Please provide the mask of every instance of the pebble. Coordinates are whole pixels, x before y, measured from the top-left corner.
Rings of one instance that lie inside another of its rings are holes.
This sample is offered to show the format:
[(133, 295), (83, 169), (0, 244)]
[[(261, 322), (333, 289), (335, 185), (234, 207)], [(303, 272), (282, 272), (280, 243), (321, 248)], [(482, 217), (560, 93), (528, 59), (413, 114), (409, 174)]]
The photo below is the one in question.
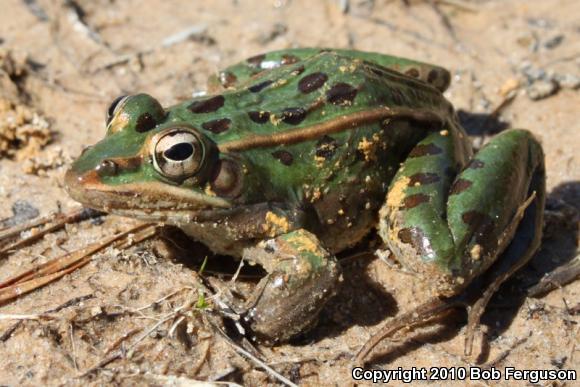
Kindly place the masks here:
[(545, 70), (543, 69), (532, 66), (529, 62), (524, 62), (524, 63), (520, 68), (521, 73), (527, 78), (528, 82), (532, 83), (539, 80), (544, 80), (547, 78), (547, 74)]
[(23, 200), (17, 200), (12, 206), (13, 216), (4, 220), (0, 221), (0, 227), (12, 227), (25, 222), (33, 219), (39, 216), (39, 210), (27, 201)]
[(554, 77), (559, 86), (562, 88), (572, 89), (575, 90), (580, 88), (580, 77), (577, 76), (572, 74), (558, 74)]
[(538, 80), (529, 86), (526, 90), (528, 97), (533, 100), (539, 100), (550, 96), (556, 93), (558, 89), (558, 84), (551, 80)]
[(560, 34), (557, 35), (552, 37), (543, 42), (543, 46), (547, 49), (553, 49), (560, 45), (564, 39), (564, 35)]

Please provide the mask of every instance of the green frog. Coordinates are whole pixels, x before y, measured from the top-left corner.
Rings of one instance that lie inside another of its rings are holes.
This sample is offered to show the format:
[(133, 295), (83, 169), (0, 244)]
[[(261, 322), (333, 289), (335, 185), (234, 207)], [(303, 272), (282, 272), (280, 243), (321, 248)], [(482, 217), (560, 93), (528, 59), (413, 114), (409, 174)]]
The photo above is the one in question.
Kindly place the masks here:
[(312, 327), (325, 303), (335, 294), (342, 278), (335, 254), (357, 243), (374, 227), (397, 261), (419, 280), (428, 284), (434, 301), (419, 311), (421, 318), (440, 311), (484, 273), (494, 279), (478, 302), (484, 305), (493, 291), (539, 248), (545, 195), (544, 155), (540, 143), (526, 130), (503, 131), (474, 155), (470, 141), (449, 102), (442, 95), (450, 82), (450, 73), (441, 67), (388, 55), (350, 50), (305, 48), (278, 51), (256, 56), (228, 68), (211, 78), (208, 93), (166, 108), (146, 93), (117, 98), (108, 108), (105, 139), (84, 150), (66, 174), (66, 187), (72, 197), (86, 206), (115, 214), (174, 225), (216, 252), (258, 263), (269, 273), (260, 281), (242, 316), (253, 338), (272, 344), (290, 339)]

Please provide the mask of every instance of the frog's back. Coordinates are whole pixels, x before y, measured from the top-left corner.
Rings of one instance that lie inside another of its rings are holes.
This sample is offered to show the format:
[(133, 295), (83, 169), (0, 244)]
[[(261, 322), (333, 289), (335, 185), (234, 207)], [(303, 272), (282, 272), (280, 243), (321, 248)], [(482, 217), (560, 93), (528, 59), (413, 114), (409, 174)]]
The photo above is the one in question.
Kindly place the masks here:
[[(424, 134), (423, 128), (399, 127), (395, 130), (385, 130), (386, 122), (403, 116), (406, 120), (445, 121), (451, 107), (438, 90), (428, 84), (378, 64), (332, 51), (324, 51), (293, 63), (263, 72), (247, 80), (245, 84), (217, 95), (200, 97), (171, 108), (169, 120), (186, 122), (201, 130), (216, 143), (222, 152), (242, 154), (246, 161), (257, 168), (252, 175), (258, 180), (252, 187), (259, 187), (255, 198), (288, 201), (288, 195), (295, 197), (316, 196), (317, 189), (326, 189), (332, 184), (340, 184), (354, 175), (367, 171), (378, 179), (386, 180), (382, 168), (393, 170), (402, 154)], [(379, 152), (381, 147), (386, 148), (389, 143), (389, 152)], [(336, 173), (348, 165), (348, 172)]]
[(246, 79), (263, 71), (282, 66), (296, 63), (325, 52), (331, 52), (346, 58), (356, 59), (375, 64), (428, 83), (442, 92), (446, 90), (450, 83), (450, 73), (444, 68), (430, 64), (405, 58), (373, 52), (368, 52), (344, 49), (296, 48), (298, 49), (281, 50), (255, 56), (227, 68), (219, 73), (217, 78), (212, 81), (226, 88), (237, 85), (239, 79)]
[[(378, 54), (342, 50), (338, 51), (323, 51), (292, 63), (261, 72), (236, 87), (210, 97), (201, 97), (174, 107), (171, 113), (175, 120), (182, 120), (204, 129), (209, 137), (219, 144), (235, 141), (243, 141), (255, 136), (273, 135), (330, 121), (343, 115), (368, 111), (374, 108), (388, 108), (396, 112), (401, 111), (417, 112), (428, 111), (440, 117), (448, 116), (451, 107), (438, 90), (427, 83), (393, 70), (393, 66), (399, 67), (418, 63), (409, 60)], [(293, 51), (308, 53), (314, 49), (298, 49)], [(275, 52), (267, 54), (267, 57), (281, 55)]]

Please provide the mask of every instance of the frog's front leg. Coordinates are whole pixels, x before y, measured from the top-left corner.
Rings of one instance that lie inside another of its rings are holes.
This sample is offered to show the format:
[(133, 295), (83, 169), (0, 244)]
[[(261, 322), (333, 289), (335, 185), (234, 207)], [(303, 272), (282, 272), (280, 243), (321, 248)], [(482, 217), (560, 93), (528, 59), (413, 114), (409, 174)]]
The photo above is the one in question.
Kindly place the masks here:
[[(493, 293), (511, 274), (529, 260), (540, 244), (545, 191), (544, 161), (541, 147), (529, 132), (522, 130), (511, 130), (497, 136), (471, 159), (464, 169), (460, 167), (464, 154), (457, 152), (461, 144), (446, 131), (429, 135), (413, 149), (393, 180), (385, 204), (381, 210), (379, 232), (402, 265), (417, 274), (420, 280), (431, 285), (433, 299), (407, 315), (396, 319), (396, 327), (386, 325), (363, 348), (356, 359), (361, 360), (383, 338), (406, 325), (417, 324), (429, 319), (434, 314), (467, 301), (463, 296), (464, 291), (476, 277), (486, 277), (484, 283), (488, 288), (470, 310), (468, 327), (470, 331), (477, 325), (483, 309)], [(468, 339), (466, 343), (466, 353), (471, 343)]]
[(334, 295), (340, 280), (340, 268), (335, 258), (324, 249), (315, 235), (303, 229), (299, 229), (259, 243), (256, 247), (245, 249), (243, 256), (245, 260), (259, 263), (269, 274), (261, 280), (249, 302), (243, 318), (252, 332), (253, 338), (266, 344), (272, 344), (287, 340), (303, 332), (314, 325), (323, 306)]

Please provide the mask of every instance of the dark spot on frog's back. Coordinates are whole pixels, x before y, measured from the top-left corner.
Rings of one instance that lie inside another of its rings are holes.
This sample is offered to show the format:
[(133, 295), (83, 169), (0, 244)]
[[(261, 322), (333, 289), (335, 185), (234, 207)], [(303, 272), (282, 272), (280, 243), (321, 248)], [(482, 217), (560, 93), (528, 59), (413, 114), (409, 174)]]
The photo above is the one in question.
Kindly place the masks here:
[(227, 118), (221, 118), (223, 119), (218, 119), (209, 121), (202, 124), (202, 128), (217, 134), (227, 131), (230, 127), (231, 123), (231, 120)]
[(331, 104), (343, 106), (352, 104), (357, 94), (357, 89), (350, 85), (346, 83), (341, 83), (334, 84), (326, 93), (327, 101), (331, 103)]
[(405, 75), (415, 78), (418, 78), (420, 74), (419, 75), (419, 71), (415, 68), (411, 68), (405, 71)]
[(427, 82), (432, 85), (439, 90), (442, 91), (446, 89), (451, 81), (449, 72), (441, 69), (432, 69), (428, 74), (427, 78)]
[(430, 144), (422, 144), (415, 146), (411, 152), (410, 151), (409, 157), (413, 158), (418, 157), (441, 154), (443, 150), (434, 144), (432, 143)]
[(300, 59), (294, 55), (284, 54), (282, 57), (281, 64), (284, 65), (292, 64), (296, 63), (301, 60)]
[(301, 65), (294, 69), (291, 74), (295, 76), (302, 74), (305, 70), (305, 67)]
[(305, 76), (300, 80), (298, 84), (298, 88), (302, 93), (307, 94), (312, 92), (318, 89), (323, 86), (326, 81), (328, 80), (328, 76), (324, 73), (320, 72), (316, 72)]
[(450, 192), (450, 195), (453, 195), (461, 193), (471, 187), (473, 183), (469, 180), (463, 179), (459, 178), (461, 179), (456, 180), (453, 185)]
[(433, 83), (437, 80), (439, 76), (439, 72), (437, 70), (433, 69), (428, 73), (428, 75), (427, 79), (428, 83)]
[(421, 204), (426, 203), (430, 201), (430, 197), (428, 195), (422, 194), (416, 194), (406, 197), (403, 201), (403, 208), (406, 209), (410, 209), (418, 206)]
[(316, 156), (324, 158), (329, 159), (333, 157), (338, 147), (338, 142), (333, 138), (327, 135), (325, 135), (319, 139), (316, 145)]
[(408, 185), (409, 187), (417, 185), (425, 185), (434, 183), (440, 181), (440, 178), (438, 174), (434, 173), (417, 173), (411, 176)]
[(226, 71), (222, 72), (220, 72), (219, 77), (220, 84), (225, 88), (227, 88), (231, 87), (237, 83), (237, 78), (233, 73)]
[(251, 111), (247, 113), (249, 117), (253, 122), (260, 124), (263, 124), (269, 121), (270, 117), (270, 113), (266, 111)]
[(304, 109), (300, 108), (288, 108), (283, 110), (281, 118), (282, 121), (288, 124), (294, 125), (298, 125), (300, 123), (304, 120), (306, 116), (306, 112)]
[(274, 152), (271, 154), (283, 164), (287, 166), (291, 165), (293, 162), (293, 156), (290, 152), (283, 150), (278, 150)]
[(248, 58), (246, 61), (250, 66), (256, 68), (260, 68), (262, 63), (266, 57), (265, 54), (261, 54)]
[(210, 113), (215, 112), (220, 109), (224, 105), (225, 99), (221, 94), (217, 96), (211, 97), (207, 99), (195, 101), (190, 104), (188, 108), (191, 112), (196, 114), (205, 113)]
[(141, 114), (137, 119), (135, 126), (135, 130), (140, 133), (143, 133), (152, 130), (157, 124), (155, 120), (151, 115), (151, 114), (146, 112), (146, 113)]
[(253, 93), (256, 93), (261, 91), (265, 88), (272, 84), (274, 82), (271, 80), (267, 80), (260, 83), (254, 85), (248, 88), (249, 91)]

